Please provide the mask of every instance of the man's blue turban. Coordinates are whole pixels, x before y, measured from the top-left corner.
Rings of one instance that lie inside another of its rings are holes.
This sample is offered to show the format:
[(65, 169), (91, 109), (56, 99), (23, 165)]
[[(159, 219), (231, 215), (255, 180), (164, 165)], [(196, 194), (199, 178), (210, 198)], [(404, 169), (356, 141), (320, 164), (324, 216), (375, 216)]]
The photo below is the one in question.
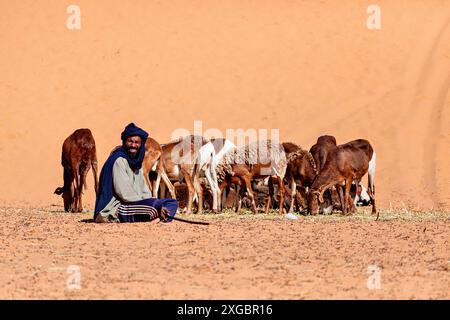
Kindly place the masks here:
[(121, 134), (121, 138), (123, 142), (124, 141), (128, 138), (133, 136), (137, 136), (141, 137), (141, 139), (145, 141), (148, 137), (148, 133), (142, 129), (138, 127), (133, 123), (131, 123), (127, 125), (124, 130)]

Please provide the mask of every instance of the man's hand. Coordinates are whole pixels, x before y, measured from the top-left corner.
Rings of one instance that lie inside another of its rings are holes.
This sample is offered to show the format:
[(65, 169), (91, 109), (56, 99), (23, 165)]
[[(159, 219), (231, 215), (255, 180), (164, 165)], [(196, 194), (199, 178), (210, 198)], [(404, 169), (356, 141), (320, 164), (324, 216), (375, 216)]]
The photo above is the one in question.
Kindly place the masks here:
[(170, 220), (169, 210), (167, 208), (163, 207), (162, 206), (160, 213), (160, 220), (163, 222), (168, 222), (169, 218)]

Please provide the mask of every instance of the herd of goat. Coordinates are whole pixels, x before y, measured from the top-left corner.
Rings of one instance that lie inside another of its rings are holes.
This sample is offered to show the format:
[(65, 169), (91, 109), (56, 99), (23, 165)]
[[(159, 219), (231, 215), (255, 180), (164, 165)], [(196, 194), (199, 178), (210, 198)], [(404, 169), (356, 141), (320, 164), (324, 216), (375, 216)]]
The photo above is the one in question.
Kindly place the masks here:
[[(183, 182), (188, 189), (185, 213), (191, 213), (195, 203), (199, 214), (204, 210), (204, 195), (209, 195), (211, 200), (210, 209), (215, 212), (221, 212), (226, 193), (232, 191), (236, 194), (235, 208), (238, 213), (242, 208), (243, 198), (247, 199), (253, 212), (258, 210), (255, 195), (256, 182), (268, 186), (265, 209), (266, 214), (275, 203), (275, 183), (277, 186), (279, 212), (283, 213), (286, 205), (289, 212), (298, 211), (305, 209), (312, 214), (316, 214), (320, 211), (329, 212), (333, 209), (339, 209), (346, 215), (356, 210), (355, 205), (361, 198), (362, 193), (366, 195), (366, 203), (372, 205), (372, 213), (376, 213), (374, 180), (376, 155), (369, 141), (361, 138), (338, 146), (334, 137), (328, 135), (320, 136), (308, 152), (298, 145), (290, 142), (280, 143), (271, 140), (257, 141), (238, 148), (231, 141), (221, 138), (209, 140), (201, 136), (190, 135), (162, 145), (150, 137), (145, 144), (145, 155), (142, 167), (145, 179), (154, 197), (166, 197), (166, 191), (173, 198), (177, 197), (175, 185)], [(96, 192), (98, 192), (97, 162), (95, 142), (90, 129), (78, 129), (64, 141), (62, 152), (62, 165), (64, 169), (64, 186), (56, 189), (55, 193), (63, 196), (65, 211), (79, 212), (83, 210), (81, 196), (86, 184), (86, 175), (92, 166)], [(361, 179), (368, 172), (368, 186), (367, 191), (361, 183)], [(289, 198), (286, 186), (289, 185)]]

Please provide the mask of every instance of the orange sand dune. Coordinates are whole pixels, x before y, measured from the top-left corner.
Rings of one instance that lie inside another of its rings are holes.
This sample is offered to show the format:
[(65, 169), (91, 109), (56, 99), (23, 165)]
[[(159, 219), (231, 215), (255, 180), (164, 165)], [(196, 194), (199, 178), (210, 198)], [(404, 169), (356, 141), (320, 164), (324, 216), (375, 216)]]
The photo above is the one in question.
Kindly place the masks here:
[[(377, 153), (377, 198), (381, 207), (396, 206), (423, 209), (450, 209), (450, 94), (450, 2), (433, 0), (377, 1), (382, 11), (382, 30), (368, 30), (366, 25), (368, 1), (226, 1), (136, 1), (76, 0), (81, 9), (81, 30), (70, 31), (66, 27), (68, 1), (49, 0), (35, 1), (0, 1), (0, 205), (46, 205), (63, 203), (52, 191), (63, 182), (60, 151), (63, 140), (77, 128), (87, 127), (92, 130), (97, 143), (99, 161), (101, 166), (112, 147), (118, 144), (122, 128), (131, 120), (145, 128), (159, 142), (167, 142), (176, 128), (193, 129), (194, 120), (203, 120), (203, 129), (252, 128), (279, 129), (282, 141), (293, 141), (309, 148), (320, 134), (333, 134), (342, 143), (357, 138), (370, 139)], [(90, 174), (86, 203), (92, 208), (94, 198)]]

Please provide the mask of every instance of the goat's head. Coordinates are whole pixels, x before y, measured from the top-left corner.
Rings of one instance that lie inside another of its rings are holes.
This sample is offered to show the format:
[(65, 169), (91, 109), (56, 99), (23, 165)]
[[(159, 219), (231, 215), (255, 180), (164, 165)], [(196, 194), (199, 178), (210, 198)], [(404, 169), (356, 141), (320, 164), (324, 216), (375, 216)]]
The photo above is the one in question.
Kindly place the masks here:
[(69, 189), (69, 193), (63, 185), (63, 187), (59, 187), (55, 189), (54, 194), (61, 195), (63, 199), (64, 204), (64, 208), (66, 212), (70, 211), (71, 209), (72, 203), (72, 199), (70, 190)]
[(323, 203), (323, 192), (322, 192), (319, 190), (311, 190), (308, 194), (307, 198), (308, 202), (308, 208), (311, 214), (315, 215), (318, 214), (319, 210), (319, 203)]

